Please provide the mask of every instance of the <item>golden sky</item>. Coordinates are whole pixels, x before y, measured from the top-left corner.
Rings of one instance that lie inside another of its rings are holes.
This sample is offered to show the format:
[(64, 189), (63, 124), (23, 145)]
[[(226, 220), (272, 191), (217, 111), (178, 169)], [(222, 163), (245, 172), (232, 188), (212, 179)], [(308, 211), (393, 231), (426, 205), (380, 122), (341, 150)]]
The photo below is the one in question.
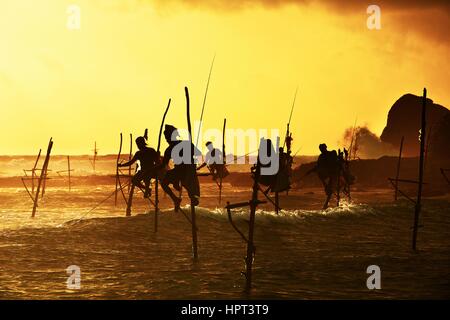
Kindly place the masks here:
[[(448, 107), (450, 103), (450, 47), (448, 35), (443, 32), (449, 21), (449, 8), (434, 0), (434, 8), (408, 6), (408, 2), (400, 1), (402, 5), (381, 7), (381, 30), (370, 30), (366, 27), (367, 7), (363, 2), (350, 1), (351, 5), (341, 8), (332, 1), (249, 1), (243, 2), (214, 0), (206, 3), (198, 0), (187, 5), (184, 1), (106, 0), (0, 0), (0, 103), (1, 109), (0, 154), (33, 154), (46, 147), (49, 137), (54, 137), (54, 154), (89, 154), (96, 140), (101, 154), (117, 152), (119, 133), (140, 135), (147, 126), (150, 131), (150, 144), (155, 146), (161, 118), (169, 96), (173, 102), (166, 121), (180, 127), (186, 127), (184, 89), (185, 84), (190, 88), (193, 120), (199, 118), (207, 78), (212, 58), (216, 56), (204, 118), (204, 128), (221, 128), (223, 119), (227, 116), (229, 128), (278, 128), (284, 133), (295, 89), (300, 86), (291, 126), (294, 137), (294, 150), (302, 146), (301, 154), (316, 154), (318, 144), (324, 142), (336, 149), (346, 127), (352, 126), (357, 116), (359, 124), (366, 124), (378, 135), (383, 129), (390, 106), (404, 93), (421, 94), (423, 87), (427, 87), (431, 100)], [(69, 30), (66, 26), (68, 15), (66, 11), (69, 4), (77, 4), (81, 10), (81, 30)]]

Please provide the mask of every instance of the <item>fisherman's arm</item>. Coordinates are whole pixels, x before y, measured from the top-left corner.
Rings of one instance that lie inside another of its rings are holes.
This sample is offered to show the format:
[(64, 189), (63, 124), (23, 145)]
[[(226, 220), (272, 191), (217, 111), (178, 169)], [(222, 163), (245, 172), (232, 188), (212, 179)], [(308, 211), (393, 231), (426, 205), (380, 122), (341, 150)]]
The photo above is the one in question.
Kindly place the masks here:
[(171, 158), (171, 151), (172, 149), (167, 148), (165, 152), (161, 163), (155, 166), (156, 170), (159, 170), (164, 168), (168, 165)]
[(125, 167), (133, 165), (138, 159), (137, 160), (136, 153), (131, 160), (127, 162), (119, 164), (118, 163), (118, 167)]

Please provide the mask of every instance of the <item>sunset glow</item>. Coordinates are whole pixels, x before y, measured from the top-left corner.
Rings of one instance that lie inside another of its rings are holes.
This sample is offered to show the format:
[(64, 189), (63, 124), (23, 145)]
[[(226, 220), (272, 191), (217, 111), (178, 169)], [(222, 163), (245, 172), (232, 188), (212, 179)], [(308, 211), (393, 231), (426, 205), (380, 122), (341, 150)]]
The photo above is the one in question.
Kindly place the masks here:
[[(379, 135), (386, 123), (387, 111), (400, 96), (408, 92), (420, 95), (423, 87), (429, 88), (429, 96), (437, 103), (448, 105), (450, 98), (448, 79), (450, 75), (449, 46), (448, 37), (439, 39), (419, 25), (434, 9), (412, 8), (410, 13), (381, 5), (382, 30), (370, 30), (366, 27), (367, 5), (343, 8), (312, 3), (305, 5), (292, 3), (278, 6), (253, 5), (221, 10), (214, 6), (187, 6), (177, 2), (116, 0), (110, 1), (21, 0), (0, 2), (2, 48), (0, 52), (0, 102), (2, 113), (0, 131), (0, 154), (35, 154), (53, 136), (55, 154), (89, 154), (96, 140), (102, 154), (117, 152), (119, 132), (141, 134), (146, 127), (150, 129), (150, 144), (155, 145), (162, 115), (168, 99), (172, 97), (173, 105), (166, 122), (186, 128), (184, 90), (186, 84), (191, 91), (193, 120), (199, 118), (211, 59), (216, 56), (204, 118), (204, 128), (220, 128), (226, 116), (229, 128), (276, 128), (284, 132), (296, 86), (300, 89), (291, 127), (294, 138), (294, 150), (303, 145), (302, 154), (318, 154), (317, 145), (323, 141), (335, 149), (346, 127), (352, 126), (356, 118)], [(66, 26), (68, 5), (75, 3), (81, 10), (81, 30), (69, 30)], [(405, 24), (409, 16), (411, 25)]]

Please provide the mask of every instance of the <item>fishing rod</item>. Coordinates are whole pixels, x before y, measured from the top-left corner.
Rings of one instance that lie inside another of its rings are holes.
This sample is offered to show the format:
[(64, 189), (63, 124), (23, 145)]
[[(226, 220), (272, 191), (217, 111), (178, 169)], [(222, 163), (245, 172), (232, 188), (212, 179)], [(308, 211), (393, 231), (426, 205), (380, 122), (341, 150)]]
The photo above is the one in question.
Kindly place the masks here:
[(283, 148), (283, 150), (286, 144), (286, 141), (289, 136), (290, 130), (290, 124), (291, 122), (294, 109), (297, 95), (298, 91), (298, 85), (295, 92), (294, 98), (291, 109), (289, 119), (287, 126), (286, 136), (284, 140)]
[(295, 152), (293, 157), (294, 157), (299, 153), (303, 146), (302, 146)]
[[(258, 152), (258, 150), (254, 150), (252, 151), (247, 153), (241, 156), (235, 158), (235, 160), (236, 160), (246, 157), (251, 154), (256, 153), (254, 152)], [(226, 164), (227, 167), (229, 164)]]
[(216, 56), (214, 55), (210, 68), (209, 74), (205, 91), (202, 107), (199, 125), (198, 128), (196, 143), (196, 148), (198, 147), (198, 143), (202, 124), (203, 116), (206, 103), (207, 95), (209, 90), (209, 86), (212, 72)]
[[(114, 195), (115, 195), (117, 191), (116, 190), (114, 191), (101, 201), (98, 203), (92, 208), (79, 218), (75, 220), (75, 222), (79, 222), (80, 221), (86, 216), (92, 212), (96, 209), (101, 205), (104, 203)], [(128, 187), (129, 183), (127, 183), (121, 186), (120, 185), (120, 190), (122, 190), (127, 187)]]

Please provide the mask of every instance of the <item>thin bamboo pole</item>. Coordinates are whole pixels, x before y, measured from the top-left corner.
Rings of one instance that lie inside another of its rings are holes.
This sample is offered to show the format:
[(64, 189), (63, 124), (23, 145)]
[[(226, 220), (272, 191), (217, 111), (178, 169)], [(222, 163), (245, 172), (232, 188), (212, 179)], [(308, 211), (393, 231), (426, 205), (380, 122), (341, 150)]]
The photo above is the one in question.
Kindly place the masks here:
[(119, 179), (119, 163), (122, 149), (123, 139), (122, 133), (120, 133), (120, 143), (119, 152), (117, 157), (116, 166), (116, 171), (115, 190), (115, 206), (117, 206), (118, 191)]
[(341, 172), (341, 167), (342, 161), (341, 163), (342, 158), (342, 154), (339, 148), (338, 150), (338, 168), (336, 186), (337, 184), (337, 207), (341, 206), (340, 205), (340, 192), (341, 184), (340, 186)]
[(419, 224), (419, 220), (421, 208), (422, 192), (423, 180), (424, 158), (424, 153), (426, 137), (425, 138), (426, 132), (426, 101), (427, 91), (424, 87), (423, 96), (422, 111), (421, 124), (420, 147), (419, 172), (419, 184), (418, 188), (417, 199), (415, 208), (414, 223), (413, 232), (412, 247), (415, 252), (417, 248), (417, 236)]
[(400, 168), (402, 156), (402, 152), (404, 140), (404, 136), (402, 136), (400, 146), (398, 159), (397, 166), (395, 182), (395, 189), (394, 200), (397, 201), (398, 197), (398, 184), (399, 180)]
[[(191, 199), (191, 218), (192, 230), (193, 252), (193, 256), (194, 260), (198, 260), (198, 252), (197, 237), (196, 216), (195, 207)], [(186, 110), (187, 114), (187, 120), (189, 136), (189, 141), (191, 144), (191, 159), (195, 158), (194, 157), (194, 147), (192, 143), (192, 135), (190, 115), (190, 105), (189, 92), (187, 87), (185, 87), (186, 104), (187, 108)], [(196, 172), (195, 163), (191, 163), (193, 164), (190, 164), (191, 170), (193, 170), (192, 174), (196, 176)]]
[[(129, 162), (132, 158), (133, 146), (133, 138), (131, 132), (130, 135), (130, 148), (128, 161), (129, 159)], [(128, 191), (130, 191), (132, 183), (131, 168), (131, 166), (129, 166), (128, 169), (129, 183), (128, 187)]]
[(40, 190), (43, 179), (45, 183), (47, 169), (50, 157), (51, 149), (52, 151), (53, 143), (52, 138), (50, 138), (44, 163), (42, 168), (40, 177), (38, 181), (38, 184), (36, 192), (34, 199), (34, 203), (32, 212), (32, 216), (34, 219), (36, 212), (36, 210), (38, 206), (39, 196)]
[(94, 152), (93, 165), (94, 173), (96, 169), (96, 165), (97, 151), (98, 153), (97, 149), (96, 140), (94, 143)]
[[(157, 232), (158, 228), (158, 224), (159, 202), (159, 181), (158, 172), (156, 172), (155, 183), (155, 211), (154, 228), (154, 232)], [(158, 138), (157, 153), (158, 158), (157, 160), (159, 164), (160, 158), (161, 136), (162, 136), (163, 128), (166, 116), (170, 107), (171, 101), (171, 99), (169, 99), (168, 104), (163, 115), (163, 116), (160, 127)], [(148, 134), (147, 128), (146, 130), (146, 135)]]
[(34, 194), (35, 185), (35, 181), (34, 181), (36, 177), (36, 169), (38, 162), (40, 158), (42, 149), (39, 149), (39, 152), (33, 167), (32, 170), (32, 180), (31, 178), (32, 186), (32, 194)]
[(68, 177), (69, 187), (69, 191), (71, 191), (71, 171), (70, 160), (70, 156), (67, 156), (68, 168)]
[(223, 123), (222, 142), (222, 168), (220, 173), (219, 171), (219, 204), (221, 204), (222, 196), (222, 189), (223, 179), (223, 175), (225, 171), (226, 159), (225, 146), (226, 118), (225, 118)]
[(245, 272), (246, 280), (246, 285), (245, 292), (250, 293), (252, 286), (252, 265), (253, 265), (255, 249), (254, 244), (254, 230), (256, 210), (258, 202), (259, 180), (260, 171), (256, 168), (255, 173), (254, 181), (252, 189), (252, 199), (250, 203), (250, 209), (249, 228), (248, 233), (247, 252), (245, 262), (246, 260), (246, 274)]

